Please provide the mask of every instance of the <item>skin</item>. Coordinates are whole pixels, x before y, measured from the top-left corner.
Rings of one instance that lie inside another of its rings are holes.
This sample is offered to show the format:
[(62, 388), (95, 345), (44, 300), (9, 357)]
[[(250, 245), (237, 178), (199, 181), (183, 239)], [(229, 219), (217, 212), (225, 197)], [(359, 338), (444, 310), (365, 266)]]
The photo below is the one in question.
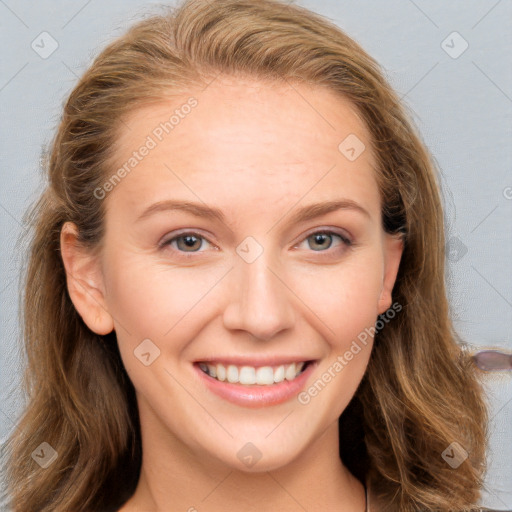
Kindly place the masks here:
[[(174, 511), (339, 510), (355, 512), (364, 511), (364, 486), (345, 468), (338, 455), (338, 419), (355, 392), (366, 369), (373, 339), (305, 406), (294, 398), (281, 404), (258, 408), (239, 407), (211, 393), (199, 379), (191, 363), (206, 357), (237, 354), (299, 355), (319, 361), (305, 388), (315, 382), (392, 303), (391, 295), (403, 248), (401, 241), (382, 231), (381, 207), (368, 131), (349, 102), (322, 88), (288, 83), (276, 84), (222, 77), (203, 90), (191, 91), (199, 104), (106, 196), (106, 233), (101, 252), (93, 254), (77, 246), (75, 225), (66, 222), (60, 235), (71, 300), (89, 328), (100, 335), (116, 330), (122, 359), (137, 392), (143, 444), (143, 465), (136, 492), (121, 511)], [(170, 113), (188, 100), (185, 95), (133, 112), (121, 129), (113, 169), (120, 167)], [(197, 217), (185, 211), (164, 211), (138, 221), (137, 217), (151, 204), (168, 199), (181, 199), (220, 208), (226, 221)], [(295, 212), (307, 204), (348, 198), (364, 207), (368, 216), (354, 209), (341, 209), (304, 222), (295, 221)], [(349, 161), (337, 147), (352, 132), (367, 146), (355, 161)], [(247, 236), (253, 237), (264, 251), (253, 263), (247, 263), (235, 250)], [(161, 352), (151, 365), (145, 367), (133, 352), (148, 337)], [(248, 441), (258, 448), (262, 459), (249, 468), (236, 455)], [(189, 230), (201, 237), (192, 250), (174, 237)], [(312, 235), (329, 228), (354, 242), (348, 247), (336, 234), (318, 243)], [(159, 241), (173, 239), (173, 244), (158, 248)]]

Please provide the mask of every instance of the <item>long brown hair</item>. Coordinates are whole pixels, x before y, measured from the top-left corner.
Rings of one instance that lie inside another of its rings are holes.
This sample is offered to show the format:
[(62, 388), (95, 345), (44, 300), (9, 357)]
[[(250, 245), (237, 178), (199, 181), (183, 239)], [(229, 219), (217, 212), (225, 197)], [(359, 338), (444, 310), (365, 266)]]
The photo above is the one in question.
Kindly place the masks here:
[[(76, 512), (117, 510), (135, 490), (141, 463), (141, 439), (134, 390), (121, 361), (114, 332), (105, 336), (94, 334), (82, 321), (68, 295), (58, 236), (65, 221), (77, 224), (80, 242), (94, 250), (100, 248), (104, 233), (105, 201), (99, 201), (94, 193), (112, 173), (111, 160), (123, 117), (137, 108), (198, 84), (206, 84), (220, 73), (274, 81), (303, 82), (328, 89), (350, 100), (368, 127), (377, 164), (376, 177), (381, 194), (383, 228), (390, 233), (402, 233), (405, 246), (392, 299), (403, 308), (376, 336), (368, 369), (355, 395), (340, 419), (340, 458), (359, 479), (368, 478), (383, 511), (472, 510), (479, 498), (485, 459), (487, 413), (480, 381), (469, 356), (452, 327), (445, 287), (445, 244), (442, 207), (436, 167), (407, 112), (376, 62), (355, 42), (333, 24), (303, 8), (275, 0), (191, 0), (139, 22), (103, 50), (76, 85), (67, 100), (59, 127), (45, 160), (48, 184), (25, 219), (32, 228), (24, 283), (23, 332), (27, 362), (25, 384), (29, 402), (8, 444), (8, 484), (14, 512)], [(51, 465), (43, 470), (30, 455), (45, 441), (59, 454)], [(451, 467), (441, 455), (455, 441), (470, 455), (457, 469)]]

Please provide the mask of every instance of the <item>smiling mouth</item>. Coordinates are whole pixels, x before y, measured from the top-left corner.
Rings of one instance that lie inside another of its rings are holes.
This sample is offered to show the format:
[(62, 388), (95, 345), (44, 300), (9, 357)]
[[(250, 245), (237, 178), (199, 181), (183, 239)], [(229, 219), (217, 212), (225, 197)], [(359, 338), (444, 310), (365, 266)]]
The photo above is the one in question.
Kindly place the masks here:
[(249, 385), (261, 385), (268, 386), (285, 381), (292, 381), (305, 371), (305, 370), (312, 361), (305, 361), (301, 362), (272, 366), (266, 366), (258, 367), (248, 366), (226, 365), (221, 363), (199, 362), (198, 366), (204, 373), (221, 382), (227, 382), (232, 384)]

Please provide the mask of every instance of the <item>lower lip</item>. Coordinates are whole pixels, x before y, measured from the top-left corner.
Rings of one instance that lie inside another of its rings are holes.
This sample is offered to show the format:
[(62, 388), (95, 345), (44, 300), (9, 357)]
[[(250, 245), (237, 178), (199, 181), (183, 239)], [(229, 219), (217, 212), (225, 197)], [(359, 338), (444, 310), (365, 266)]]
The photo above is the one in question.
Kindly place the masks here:
[(220, 381), (210, 376), (201, 370), (197, 364), (193, 364), (195, 369), (210, 391), (222, 398), (230, 402), (240, 406), (255, 408), (276, 405), (287, 401), (300, 393), (317, 364), (316, 362), (311, 362), (303, 372), (292, 381), (285, 380), (279, 383), (271, 385), (243, 385)]

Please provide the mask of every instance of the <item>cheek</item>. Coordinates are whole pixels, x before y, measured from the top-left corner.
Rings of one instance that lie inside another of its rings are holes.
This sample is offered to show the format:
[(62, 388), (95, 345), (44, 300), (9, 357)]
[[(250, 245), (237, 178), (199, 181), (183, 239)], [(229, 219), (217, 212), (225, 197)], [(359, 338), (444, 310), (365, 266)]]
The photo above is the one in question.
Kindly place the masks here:
[(123, 340), (128, 339), (130, 344), (135, 346), (147, 337), (160, 344), (167, 343), (170, 338), (176, 339), (176, 333), (190, 327), (190, 320), (199, 314), (205, 316), (208, 312), (208, 294), (225, 273), (225, 269), (187, 268), (175, 268), (150, 261), (150, 257), (127, 252), (119, 254), (106, 263), (106, 281), (108, 309), (119, 326), (116, 330)]
[(297, 293), (303, 301), (315, 314), (322, 323), (323, 327), (319, 328), (332, 345), (342, 349), (366, 329), (375, 324), (378, 316), (378, 302), (382, 286), (382, 261), (376, 256), (369, 256), (344, 265), (320, 268), (315, 272), (302, 275), (296, 282)]
[[(117, 341), (124, 366), (137, 391), (148, 397), (158, 393), (159, 379), (168, 379), (165, 369), (172, 368), (172, 361), (184, 348), (193, 335), (197, 326), (193, 323), (204, 304), (200, 300), (214, 284), (214, 276), (206, 276), (191, 269), (188, 273), (182, 269), (175, 269), (149, 262), (150, 256), (120, 251), (106, 263), (105, 270), (108, 308), (114, 319)], [(149, 361), (147, 367), (144, 361), (144, 354), (149, 353)]]

